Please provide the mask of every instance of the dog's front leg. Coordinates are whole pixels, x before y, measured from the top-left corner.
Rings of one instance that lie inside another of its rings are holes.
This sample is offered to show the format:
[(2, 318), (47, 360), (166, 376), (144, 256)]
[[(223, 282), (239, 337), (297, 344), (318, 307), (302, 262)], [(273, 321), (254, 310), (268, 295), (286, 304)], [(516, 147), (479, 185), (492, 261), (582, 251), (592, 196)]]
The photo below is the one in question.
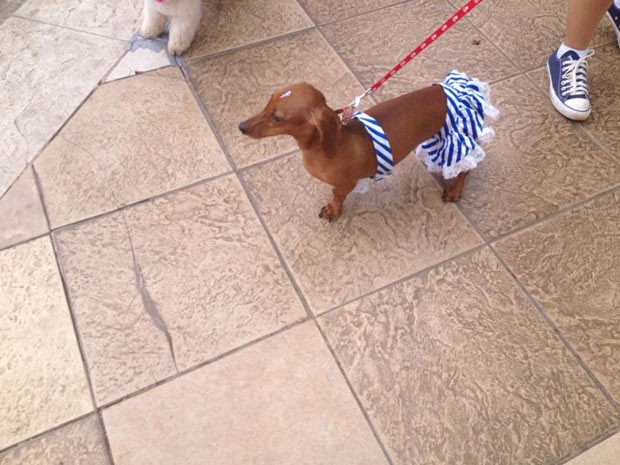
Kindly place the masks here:
[(319, 217), (326, 219), (330, 222), (337, 219), (340, 215), (342, 210), (342, 206), (345, 199), (348, 194), (354, 189), (356, 184), (354, 183), (350, 185), (341, 186), (337, 186), (333, 187), (333, 197), (331, 201), (320, 210)]
[(156, 6), (153, 2), (153, 0), (144, 0), (144, 6), (142, 24), (140, 30), (140, 34), (146, 39), (153, 39), (158, 37), (164, 31), (166, 23), (166, 17), (158, 11)]
[(187, 0), (180, 5), (181, 11), (178, 11), (176, 15), (171, 18), (168, 48), (171, 55), (180, 55), (189, 48), (196, 33), (200, 27), (202, 6), (200, 0)]

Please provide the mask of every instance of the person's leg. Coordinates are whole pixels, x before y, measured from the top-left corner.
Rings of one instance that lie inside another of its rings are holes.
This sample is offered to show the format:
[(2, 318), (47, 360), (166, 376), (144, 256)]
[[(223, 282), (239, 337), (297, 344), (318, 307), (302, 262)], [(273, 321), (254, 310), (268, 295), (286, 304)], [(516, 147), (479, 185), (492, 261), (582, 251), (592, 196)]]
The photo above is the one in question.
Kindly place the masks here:
[(598, 24), (611, 5), (613, 0), (569, 0), (567, 21), (567, 25), (565, 33), (564, 43), (567, 47), (579, 50), (584, 50), (588, 48)]
[(561, 114), (570, 119), (581, 121), (586, 119), (591, 113), (587, 81), (588, 59), (594, 52), (588, 48), (598, 24), (603, 16), (611, 6), (613, 0), (569, 0), (567, 23), (564, 41), (557, 50), (552, 53), (547, 62), (547, 66), (550, 84), (550, 96), (552, 104)]

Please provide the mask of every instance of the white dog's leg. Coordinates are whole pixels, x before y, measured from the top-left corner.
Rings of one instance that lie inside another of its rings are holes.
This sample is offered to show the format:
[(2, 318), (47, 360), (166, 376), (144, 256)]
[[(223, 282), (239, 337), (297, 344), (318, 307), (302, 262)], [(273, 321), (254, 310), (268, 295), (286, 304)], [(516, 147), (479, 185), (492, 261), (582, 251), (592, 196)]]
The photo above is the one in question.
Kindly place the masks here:
[(179, 55), (188, 49), (200, 25), (202, 8), (200, 0), (184, 0), (179, 6), (179, 10), (171, 19), (168, 48), (171, 55)]
[(140, 31), (140, 34), (147, 39), (154, 39), (163, 33), (166, 25), (166, 17), (158, 11), (153, 0), (144, 0), (143, 19)]

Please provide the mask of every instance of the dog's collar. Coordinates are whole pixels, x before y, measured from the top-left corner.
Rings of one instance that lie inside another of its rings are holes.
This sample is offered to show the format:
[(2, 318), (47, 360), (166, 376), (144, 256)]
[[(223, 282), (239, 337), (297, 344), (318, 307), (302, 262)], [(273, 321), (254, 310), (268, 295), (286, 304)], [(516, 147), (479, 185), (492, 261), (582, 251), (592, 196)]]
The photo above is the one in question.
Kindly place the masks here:
[(384, 131), (378, 122), (373, 118), (367, 114), (362, 112), (357, 112), (352, 117), (360, 121), (371, 139), (374, 147), (377, 161), (377, 172), (373, 179), (378, 181), (392, 174), (394, 164), (393, 159), (392, 150)]

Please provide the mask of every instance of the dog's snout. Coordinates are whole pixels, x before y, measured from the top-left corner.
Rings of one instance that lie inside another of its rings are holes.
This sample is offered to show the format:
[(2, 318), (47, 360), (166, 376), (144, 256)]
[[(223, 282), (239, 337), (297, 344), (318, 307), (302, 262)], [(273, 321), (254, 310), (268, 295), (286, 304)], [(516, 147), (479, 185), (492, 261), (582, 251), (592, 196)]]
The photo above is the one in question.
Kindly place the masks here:
[(244, 121), (240, 123), (238, 127), (240, 131), (244, 134), (248, 133), (247, 132), (248, 126), (246, 121)]

